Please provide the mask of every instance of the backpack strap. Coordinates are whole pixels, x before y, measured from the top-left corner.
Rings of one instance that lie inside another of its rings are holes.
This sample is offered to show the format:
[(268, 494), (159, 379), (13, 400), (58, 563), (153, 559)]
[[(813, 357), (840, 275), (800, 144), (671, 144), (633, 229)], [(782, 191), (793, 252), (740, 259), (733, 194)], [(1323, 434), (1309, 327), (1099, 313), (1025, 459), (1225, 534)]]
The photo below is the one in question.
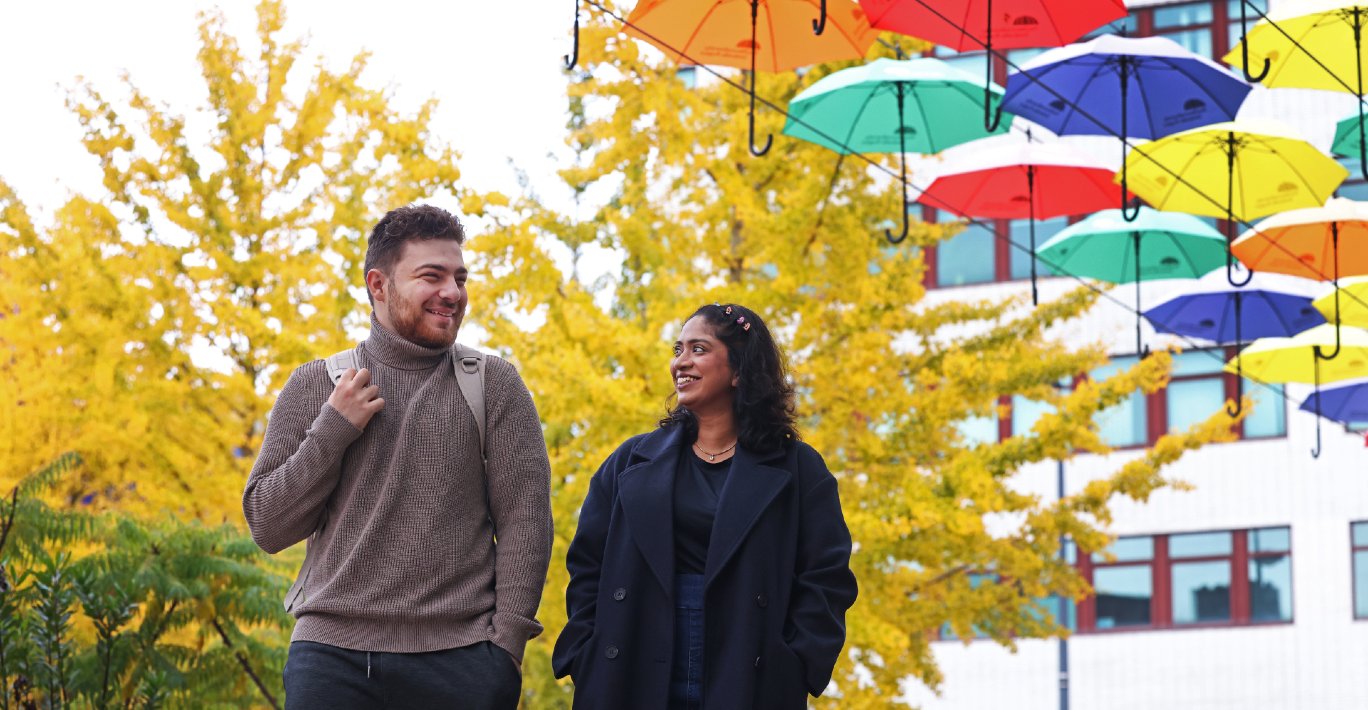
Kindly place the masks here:
[(339, 382), (342, 375), (349, 369), (356, 369), (356, 362), (354, 349), (349, 349), (330, 356), (325, 359), (325, 363), (327, 367), (329, 376), (335, 386)]
[(480, 451), (482, 462), (488, 462), (485, 455), (486, 415), (484, 384), (485, 356), (480, 351), (455, 343), (452, 351), (454, 372), (460, 389), (474, 417), (478, 430)]

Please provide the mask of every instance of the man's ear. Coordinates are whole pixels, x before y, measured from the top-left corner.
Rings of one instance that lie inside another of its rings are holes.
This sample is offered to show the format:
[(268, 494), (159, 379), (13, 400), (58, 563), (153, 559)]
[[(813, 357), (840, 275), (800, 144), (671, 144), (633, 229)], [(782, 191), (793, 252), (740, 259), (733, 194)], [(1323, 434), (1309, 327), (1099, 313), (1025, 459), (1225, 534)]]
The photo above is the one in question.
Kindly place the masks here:
[(388, 280), (385, 274), (379, 269), (372, 269), (367, 272), (365, 277), (367, 288), (373, 300), (377, 302), (386, 302), (386, 291), (388, 287)]

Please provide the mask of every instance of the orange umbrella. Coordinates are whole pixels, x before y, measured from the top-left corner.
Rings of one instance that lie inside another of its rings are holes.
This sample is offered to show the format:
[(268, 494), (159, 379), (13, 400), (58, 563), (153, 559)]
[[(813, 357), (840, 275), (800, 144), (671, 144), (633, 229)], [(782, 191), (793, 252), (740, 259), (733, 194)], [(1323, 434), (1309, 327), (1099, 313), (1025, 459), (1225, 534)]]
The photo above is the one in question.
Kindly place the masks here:
[(1232, 253), (1251, 270), (1282, 273), (1322, 281), (1326, 281), (1348, 276), (1368, 275), (1368, 204), (1335, 197), (1324, 206), (1287, 211), (1268, 218), (1249, 230), (1232, 244)]
[(762, 149), (757, 149), (754, 142), (755, 71), (781, 72), (816, 63), (863, 58), (878, 34), (871, 28), (862, 9), (852, 0), (661, 0), (641, 0), (628, 17), (626, 33), (655, 45), (675, 61), (736, 67), (751, 70), (751, 111), (750, 120), (751, 152), (758, 156), (769, 150), (770, 138)]

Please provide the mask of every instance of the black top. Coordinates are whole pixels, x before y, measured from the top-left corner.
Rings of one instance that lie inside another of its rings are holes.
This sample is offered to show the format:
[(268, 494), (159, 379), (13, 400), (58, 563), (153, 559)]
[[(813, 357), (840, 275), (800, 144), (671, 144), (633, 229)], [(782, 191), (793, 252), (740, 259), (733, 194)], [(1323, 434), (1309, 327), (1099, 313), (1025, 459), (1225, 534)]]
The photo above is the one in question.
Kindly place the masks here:
[(677, 574), (704, 574), (711, 533), (720, 495), (730, 470), (731, 458), (711, 464), (698, 456), (690, 449), (682, 454), (676, 471), (673, 506), (674, 522), (675, 570)]

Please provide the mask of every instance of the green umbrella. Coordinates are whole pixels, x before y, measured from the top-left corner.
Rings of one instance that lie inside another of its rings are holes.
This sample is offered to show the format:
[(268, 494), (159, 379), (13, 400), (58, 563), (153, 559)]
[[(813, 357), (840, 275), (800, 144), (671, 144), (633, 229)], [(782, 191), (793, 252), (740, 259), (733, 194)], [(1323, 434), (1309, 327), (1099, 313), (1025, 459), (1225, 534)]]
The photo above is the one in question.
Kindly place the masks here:
[(1039, 253), (1057, 272), (1100, 279), (1117, 284), (1136, 283), (1136, 335), (1137, 353), (1142, 353), (1140, 323), (1140, 281), (1163, 279), (1197, 278), (1225, 264), (1227, 240), (1213, 227), (1191, 215), (1143, 208), (1134, 222), (1127, 222), (1118, 209), (1101, 211), (1059, 232), (1040, 248)]
[(1336, 125), (1335, 135), (1331, 148), (1332, 153), (1345, 156), (1359, 156), (1361, 144), (1360, 144), (1358, 125), (1360, 121), (1359, 116), (1355, 115), (1339, 121)]
[[(936, 153), (947, 148), (1009, 130), (1006, 123), (990, 133), (977, 118), (984, 109), (984, 80), (932, 58), (901, 60), (879, 58), (867, 64), (830, 74), (803, 91), (790, 104), (784, 133), (842, 153)], [(908, 228), (905, 159), (902, 166), (904, 205), (904, 229), (901, 237), (887, 236), (894, 244), (906, 238)], [(994, 85), (988, 89), (1000, 97), (1003, 89)]]

